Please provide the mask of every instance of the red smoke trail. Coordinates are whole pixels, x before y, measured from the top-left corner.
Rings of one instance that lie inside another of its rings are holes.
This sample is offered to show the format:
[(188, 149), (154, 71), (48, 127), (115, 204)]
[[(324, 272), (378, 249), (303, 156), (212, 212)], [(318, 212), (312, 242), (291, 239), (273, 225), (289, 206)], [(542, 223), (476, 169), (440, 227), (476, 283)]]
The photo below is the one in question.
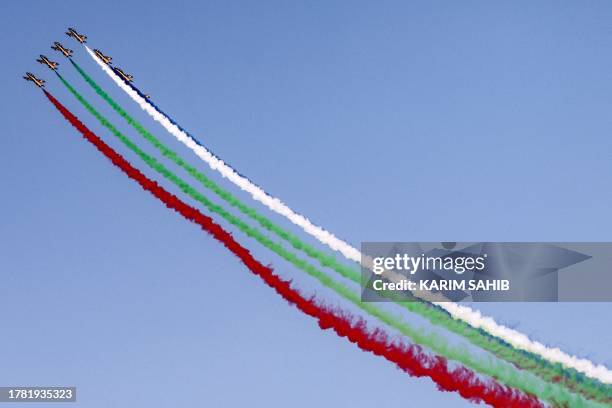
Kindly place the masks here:
[(456, 391), (463, 397), (474, 402), (484, 402), (496, 407), (545, 407), (537, 398), (500, 384), (491, 379), (485, 380), (470, 370), (461, 366), (451, 369), (444, 358), (427, 354), (417, 345), (398, 344), (390, 341), (383, 329), (369, 330), (365, 320), (354, 317), (345, 311), (320, 304), (314, 298), (306, 298), (297, 290), (291, 287), (289, 281), (283, 280), (273, 272), (271, 268), (263, 265), (253, 257), (249, 251), (234, 240), (232, 236), (209, 217), (185, 203), (139, 171), (91, 131), (45, 89), (45, 95), (68, 121), (91, 143), (129, 177), (141, 185), (144, 190), (148, 191), (170, 208), (181, 214), (185, 218), (195, 223), (221, 243), (235, 255), (255, 274), (287, 301), (306, 314), (317, 319), (321, 330), (332, 329), (341, 337), (345, 337), (361, 349), (383, 357), (411, 375), (417, 377), (428, 376), (435, 382), (441, 391)]

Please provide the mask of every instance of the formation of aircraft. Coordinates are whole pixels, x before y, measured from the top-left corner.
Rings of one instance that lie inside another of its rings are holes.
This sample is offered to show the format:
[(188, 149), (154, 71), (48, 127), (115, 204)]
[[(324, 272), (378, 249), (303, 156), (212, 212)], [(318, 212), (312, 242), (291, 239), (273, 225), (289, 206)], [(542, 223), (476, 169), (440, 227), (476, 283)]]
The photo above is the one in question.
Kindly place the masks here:
[(62, 53), (65, 57), (69, 57), (72, 55), (73, 51), (64, 47), (58, 42), (54, 42), (54, 44), (51, 48)]
[(112, 58), (112, 57), (104, 55), (100, 50), (96, 49), (94, 49), (94, 54), (104, 62), (105, 64), (110, 65)]
[(26, 81), (30, 81), (34, 83), (37, 87), (41, 88), (45, 87), (44, 86), (45, 81), (36, 77), (35, 75), (27, 71), (26, 76), (23, 77)]
[(69, 37), (73, 37), (74, 38), (82, 44), (86, 42), (87, 37), (84, 35), (79, 34), (74, 28), (68, 28), (68, 30), (66, 33)]
[[(75, 39), (82, 44), (86, 43), (87, 36), (79, 33), (73, 28), (71, 26), (65, 34)], [(73, 51), (65, 47), (60, 43), (56, 41), (51, 47), (52, 49), (61, 53), (66, 57), (71, 58)], [(41, 54), (39, 59), (35, 60), (53, 70), (57, 70), (59, 63), (49, 60), (49, 58)], [(37, 87), (43, 88), (45, 81), (36, 77), (34, 74), (27, 72), (23, 78), (34, 83)], [(112, 67), (115, 73), (121, 77), (126, 82), (133, 82), (133, 76), (125, 72), (120, 67)], [(94, 52), (97, 57), (107, 65), (111, 66), (112, 57), (105, 55), (98, 49), (94, 49)], [(146, 99), (150, 98), (149, 94), (144, 94)]]
[(59, 64), (59, 63), (49, 60), (46, 56), (42, 55), (40, 55), (40, 58), (36, 60), (38, 62), (42, 64), (46, 65), (52, 70), (56, 70)]

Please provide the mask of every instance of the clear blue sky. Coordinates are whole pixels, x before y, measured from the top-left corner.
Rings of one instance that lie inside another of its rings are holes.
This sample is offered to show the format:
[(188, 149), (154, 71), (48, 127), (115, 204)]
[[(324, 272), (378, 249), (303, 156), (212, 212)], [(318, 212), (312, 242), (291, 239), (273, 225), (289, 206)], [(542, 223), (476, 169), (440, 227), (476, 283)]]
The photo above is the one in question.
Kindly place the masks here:
[[(612, 160), (612, 4), (606, 1), (497, 3), (484, 1), (442, 2), (175, 2), (3, 1), (0, 14), (3, 91), (0, 106), (4, 126), (0, 143), (2, 190), (0, 230), (0, 315), (2, 323), (0, 385), (77, 385), (81, 407), (234, 406), (353, 406), (427, 403), (431, 406), (468, 406), (458, 395), (439, 393), (428, 379), (411, 379), (381, 359), (365, 354), (330, 333), (322, 333), (311, 320), (289, 307), (248, 272), (221, 246), (136, 187), (88, 145), (21, 76), (29, 70), (48, 80), (48, 89), (116, 148), (126, 151), (86, 114), (45, 68), (33, 61), (42, 51), (62, 63), (61, 72), (127, 134), (140, 142), (137, 135), (108, 110), (49, 46), (58, 39), (76, 51), (76, 60), (145, 126), (220, 182), (199, 160), (139, 111), (63, 32), (72, 25), (89, 36), (90, 44), (113, 56), (116, 64), (135, 76), (136, 84), (214, 151), (259, 184), (323, 226), (354, 243), (379, 240), (428, 241), (612, 241)], [(610, 304), (480, 304), (476, 307), (546, 342), (612, 366)], [(310, 289), (312, 283), (255, 243), (235, 235), (263, 260)]]

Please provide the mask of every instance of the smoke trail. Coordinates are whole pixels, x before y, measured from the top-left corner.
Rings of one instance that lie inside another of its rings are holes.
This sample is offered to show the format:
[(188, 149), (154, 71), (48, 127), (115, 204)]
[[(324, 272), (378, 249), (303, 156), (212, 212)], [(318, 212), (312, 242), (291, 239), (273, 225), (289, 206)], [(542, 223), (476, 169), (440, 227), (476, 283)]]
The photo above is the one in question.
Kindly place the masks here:
[[(547, 381), (558, 382), (575, 391), (581, 392), (586, 396), (604, 402), (612, 402), (612, 391), (604, 385), (587, 378), (575, 372), (568, 372), (561, 367), (555, 367), (543, 361), (534, 361), (520, 352), (514, 350), (510, 347), (504, 346), (495, 338), (491, 338), (461, 321), (455, 320), (439, 309), (428, 307), (425, 303), (416, 302), (400, 303), (401, 306), (426, 318), (432, 322), (463, 336), (473, 343), (514, 364), (518, 367), (532, 371)], [(339, 263), (333, 258), (316, 250), (292, 234), (276, 225), (253, 209), (245, 205), (228, 192), (220, 187), (182, 159), (173, 151), (168, 148), (143, 127), (139, 122), (134, 119), (106, 93), (101, 88), (78, 64), (71, 60), (73, 66), (90, 86), (121, 116), (165, 156), (184, 169), (197, 180), (244, 214), (256, 220), (262, 226), (290, 243), (295, 248), (318, 260), (321, 265), (330, 267), (345, 277), (358, 284), (360, 283), (360, 276), (358, 272)], [(60, 76), (61, 80), (76, 97), (82, 99), (66, 81)]]
[[(70, 60), (73, 66), (82, 77), (94, 90), (104, 100), (123, 118), (143, 137), (159, 150), (161, 154), (182, 168), (205, 187), (212, 191), (229, 204), (256, 221), (263, 227), (290, 243), (294, 248), (303, 252), (318, 261), (320, 265), (334, 269), (343, 276), (359, 284), (360, 280), (359, 272), (338, 262), (335, 258), (320, 251), (302, 241), (295, 235), (277, 225), (253, 208), (246, 205), (229, 192), (222, 188), (180, 157), (177, 153), (170, 149), (133, 118), (116, 102), (74, 61)], [(71, 85), (60, 75), (56, 72), (59, 78), (79, 100), (79, 96)]]
[(288, 218), (295, 224), (301, 227), (307, 232), (353, 261), (360, 262), (360, 252), (345, 242), (339, 239), (329, 232), (313, 224), (305, 217), (296, 213), (278, 199), (270, 196), (261, 188), (250, 181), (214, 155), (192, 137), (185, 133), (175, 125), (165, 116), (160, 114), (147, 103), (146, 99), (142, 97), (129, 86), (109, 67), (97, 58), (91, 49), (84, 45), (89, 54), (116, 83), (143, 109), (179, 140), (190, 148), (202, 159), (207, 162), (212, 169), (216, 170), (246, 192), (250, 193), (255, 200), (259, 201), (274, 211)]
[(390, 341), (387, 335), (381, 330), (369, 331), (364, 320), (356, 319), (347, 312), (322, 305), (313, 298), (307, 299), (296, 289), (291, 287), (290, 282), (283, 280), (254, 258), (248, 250), (235, 241), (231, 235), (211, 219), (167, 191), (143, 174), (92, 132), (47, 91), (43, 90), (48, 99), (57, 109), (81, 134), (116, 166), (130, 178), (165, 204), (169, 208), (179, 213), (186, 219), (197, 224), (227, 248), (247, 266), (251, 272), (258, 276), (288, 302), (304, 313), (317, 319), (319, 326), (323, 329), (333, 329), (340, 337), (345, 337), (363, 350), (382, 356), (389, 361), (394, 363), (402, 370), (415, 377), (428, 376), (437, 384), (440, 390), (457, 392), (463, 397), (471, 401), (484, 402), (497, 407), (544, 407), (536, 398), (490, 380), (481, 379), (473, 372), (463, 367), (449, 368), (445, 358), (427, 355), (419, 346), (399, 344)]
[(220, 206), (213, 203), (187, 183), (141, 150), (128, 138), (120, 132), (105, 118), (96, 111), (61, 75), (57, 74), (59, 79), (89, 112), (93, 115), (123, 143), (136, 154), (148, 165), (179, 187), (184, 192), (205, 206), (211, 211), (219, 215), (246, 234), (311, 276), (327, 287), (333, 290), (344, 298), (381, 321), (397, 329), (417, 343), (423, 344), (446, 357), (460, 362), (477, 371), (494, 377), (508, 385), (549, 400), (561, 402), (570, 402), (575, 405), (583, 404), (584, 400), (580, 397), (571, 394), (557, 385), (544, 383), (538, 378), (526, 373), (522, 373), (505, 364), (495, 363), (489, 359), (477, 358), (462, 348), (451, 346), (446, 340), (431, 333), (426, 333), (407, 324), (372, 304), (361, 302), (357, 294), (342, 284), (334, 280), (280, 245), (271, 240), (256, 229), (251, 227), (240, 219), (229, 213)]
[[(240, 174), (209, 151), (198, 141), (192, 136), (178, 127), (169, 117), (158, 110), (146, 99), (137, 92), (106, 65), (85, 45), (87, 52), (121, 89), (125, 91), (135, 102), (170, 133), (191, 149), (214, 170), (218, 170), (222, 175), (272, 210), (282, 215), (311, 235), (334, 250), (341, 252), (345, 257), (356, 262), (361, 262), (361, 252), (322, 228), (313, 224), (305, 217), (296, 213), (278, 199), (269, 195), (262, 189)], [(554, 363), (559, 363), (568, 368), (572, 368), (607, 384), (612, 384), (612, 372), (603, 365), (594, 363), (589, 360), (570, 355), (557, 348), (550, 348), (539, 342), (530, 339), (525, 334), (498, 324), (490, 317), (484, 316), (479, 312), (468, 307), (449, 302), (434, 302), (437, 306), (449, 313), (453, 318), (461, 320), (477, 329), (481, 329), (515, 347), (538, 355)]]

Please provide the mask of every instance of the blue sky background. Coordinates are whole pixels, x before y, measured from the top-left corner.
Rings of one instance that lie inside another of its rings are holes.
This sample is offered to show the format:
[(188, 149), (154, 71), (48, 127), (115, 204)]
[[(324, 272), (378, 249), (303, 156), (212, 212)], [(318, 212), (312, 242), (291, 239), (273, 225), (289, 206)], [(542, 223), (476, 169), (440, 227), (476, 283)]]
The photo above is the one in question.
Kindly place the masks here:
[[(248, 198), (228, 185), (138, 109), (63, 32), (71, 25), (88, 35), (90, 45), (114, 56), (114, 62), (135, 76), (137, 85), (222, 158), (301, 212), (356, 245), (361, 241), (612, 241), (612, 162), (609, 158), (612, 147), (612, 5), (608, 2), (422, 2), (170, 2), (12, 1), (0, 5), (3, 93), (0, 103), (4, 129), (0, 142), (2, 189), (0, 228), (0, 316), (2, 321), (0, 385), (77, 385), (80, 401), (71, 407), (234, 406), (257, 405), (264, 400), (268, 406), (385, 406), (424, 402), (434, 406), (468, 406), (458, 395), (438, 393), (429, 379), (411, 379), (383, 360), (361, 352), (286, 305), (211, 238), (164, 207), (111, 166), (64, 121), (36, 89), (19, 78), (28, 70), (48, 79), (47, 89), (136, 165), (143, 166), (86, 114), (47, 69), (33, 61), (41, 51), (59, 61), (64, 76), (129, 136), (154, 152), (92, 93), (61, 56), (48, 48), (56, 39), (75, 50), (75, 59), (121, 104), (165, 142), (241, 198)], [(547, 343), (612, 366), (610, 304), (476, 304), (477, 308)], [(262, 259), (310, 290), (313, 283), (247, 238), (235, 235)]]

